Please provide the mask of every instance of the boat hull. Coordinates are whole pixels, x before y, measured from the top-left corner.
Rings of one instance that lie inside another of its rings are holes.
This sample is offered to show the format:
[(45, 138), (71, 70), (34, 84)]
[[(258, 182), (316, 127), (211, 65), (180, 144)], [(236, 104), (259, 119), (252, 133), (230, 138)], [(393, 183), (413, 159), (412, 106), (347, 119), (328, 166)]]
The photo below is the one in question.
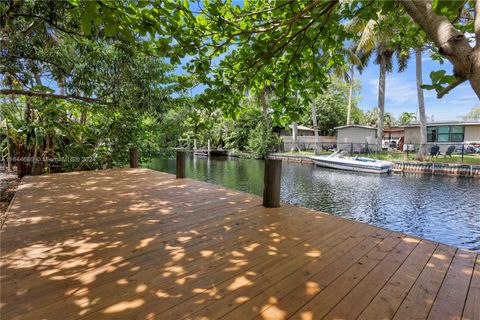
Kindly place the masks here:
[(377, 163), (373, 162), (371, 163), (346, 159), (330, 157), (311, 157), (312, 161), (318, 166), (336, 169), (343, 170), (360, 172), (375, 173), (379, 174), (390, 173), (392, 169), (392, 164), (388, 162), (379, 162)]

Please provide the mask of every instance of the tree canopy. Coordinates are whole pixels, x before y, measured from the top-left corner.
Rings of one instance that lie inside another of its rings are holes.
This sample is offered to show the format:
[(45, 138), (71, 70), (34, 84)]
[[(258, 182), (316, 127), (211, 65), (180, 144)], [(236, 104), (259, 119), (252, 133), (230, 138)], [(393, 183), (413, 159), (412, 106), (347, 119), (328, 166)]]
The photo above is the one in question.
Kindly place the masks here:
[[(0, 3), (0, 72), (3, 132), (11, 155), (11, 147), (22, 143), (30, 155), (50, 157), (77, 152), (87, 156), (94, 156), (113, 165), (126, 159), (114, 159), (130, 146), (141, 146), (147, 154), (166, 146), (177, 146), (179, 140), (197, 139), (202, 145), (209, 139), (220, 145), (239, 145), (264, 152), (270, 148), (258, 142), (276, 143), (269, 135), (275, 126), (285, 126), (294, 121), (308, 123), (312, 101), (316, 103), (318, 125), (326, 132), (345, 119), (346, 100), (342, 90), (334, 89), (346, 84), (331, 74), (348, 76), (353, 64), (362, 70), (375, 43), (382, 43), (382, 56), (390, 59), (393, 52), (399, 52), (400, 61), (405, 61), (412, 48), (428, 48), (435, 60), (452, 62), (453, 70), (435, 70), (425, 88), (435, 90), (440, 98), (466, 80), (480, 97), (480, 1), (426, 1), (320, 0), (298, 1), (294, 0), (196, 1), (173, 0), (169, 1), (151, 0), (108, 1), (104, 0), (35, 1), (11, 0)], [(196, 85), (205, 85), (205, 90), (194, 97), (187, 93)], [(354, 108), (354, 121), (365, 121), (364, 117)], [(389, 37), (388, 41), (371, 42), (383, 34)], [(245, 127), (236, 133), (232, 126), (240, 123)], [(252, 121), (254, 115), (264, 119), (261, 123)]]

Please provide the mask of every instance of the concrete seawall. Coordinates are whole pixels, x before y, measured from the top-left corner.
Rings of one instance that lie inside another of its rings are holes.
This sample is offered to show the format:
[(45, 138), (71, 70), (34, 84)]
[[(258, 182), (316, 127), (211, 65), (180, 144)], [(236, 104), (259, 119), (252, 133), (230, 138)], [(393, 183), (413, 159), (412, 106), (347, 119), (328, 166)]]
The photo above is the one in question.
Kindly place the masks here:
[(289, 162), (295, 162), (300, 163), (313, 164), (313, 161), (307, 156), (297, 155), (299, 156), (293, 155), (268, 155), (267, 158), (271, 159), (275, 159), (284, 161)]
[(476, 177), (480, 177), (480, 166), (465, 164), (455, 164), (433, 163), (432, 162), (426, 163), (408, 162), (404, 162), (396, 161), (393, 167), (395, 172), (421, 173), (426, 174), (449, 175), (456, 175)]
[[(426, 162), (424, 163), (419, 162), (397, 161), (393, 161), (393, 169), (395, 173), (413, 173), (424, 174), (447, 175), (467, 176), (480, 178), (480, 166), (476, 165), (462, 164), (450, 164)], [(313, 164), (313, 161), (308, 156), (298, 155), (268, 155), (268, 158), (272, 159), (276, 159), (284, 161), (309, 164)]]

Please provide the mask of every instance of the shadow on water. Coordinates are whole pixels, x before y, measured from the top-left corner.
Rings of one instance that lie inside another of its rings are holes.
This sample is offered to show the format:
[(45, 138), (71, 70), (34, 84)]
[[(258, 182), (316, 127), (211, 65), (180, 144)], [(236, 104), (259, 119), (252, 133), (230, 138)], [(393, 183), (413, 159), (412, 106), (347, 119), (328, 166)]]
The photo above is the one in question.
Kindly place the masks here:
[[(355, 173), (316, 167), (312, 165), (283, 162), (282, 177), (281, 198), (284, 202), (318, 210), (378, 226), (457, 246), (480, 251), (480, 181), (476, 179), (449, 176), (411, 175), (377, 175), (362, 173)], [(263, 161), (223, 157), (208, 158), (189, 156), (186, 163), (186, 175), (191, 178), (209, 182), (245, 192), (262, 195), (263, 189)], [(145, 164), (149, 168), (175, 174), (175, 159), (159, 158)]]

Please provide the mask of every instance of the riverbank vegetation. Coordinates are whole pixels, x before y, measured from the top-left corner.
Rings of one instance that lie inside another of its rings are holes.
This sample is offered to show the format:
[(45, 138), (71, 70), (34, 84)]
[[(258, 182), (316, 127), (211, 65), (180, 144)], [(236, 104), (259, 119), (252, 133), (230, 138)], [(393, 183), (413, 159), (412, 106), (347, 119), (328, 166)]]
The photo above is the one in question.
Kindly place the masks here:
[[(450, 75), (443, 69), (431, 73), (430, 85), (419, 82), (418, 89), (436, 90), (441, 97), (466, 80), (480, 96), (479, 72), (480, 31), (473, 28), (479, 1), (435, 1), (431, 3), (403, 1), (246, 1), (240, 5), (235, 2), (131, 1), (116, 4), (106, 1), (12, 1), (1, 2), (1, 61), (0, 74), (1, 150), (6, 166), (11, 169), (15, 159), (29, 162), (28, 172), (35, 174), (56, 171), (82, 170), (121, 166), (127, 164), (129, 148), (139, 149), (141, 158), (149, 158), (161, 150), (179, 147), (218, 147), (231, 149), (238, 153), (261, 157), (275, 149), (280, 128), (301, 124), (313, 127), (318, 135), (333, 134), (333, 128), (348, 122), (381, 126), (384, 122), (391, 125), (412, 121), (411, 115), (403, 115), (397, 122), (382, 105), (386, 73), (402, 70), (415, 49), (428, 49), (433, 59), (450, 61), (455, 71)], [(369, 63), (378, 63), (380, 72), (379, 108), (365, 113), (358, 109), (359, 84), (355, 77)], [(446, 32), (438, 33), (436, 20), (443, 22)], [(476, 45), (466, 35), (475, 35)]]

